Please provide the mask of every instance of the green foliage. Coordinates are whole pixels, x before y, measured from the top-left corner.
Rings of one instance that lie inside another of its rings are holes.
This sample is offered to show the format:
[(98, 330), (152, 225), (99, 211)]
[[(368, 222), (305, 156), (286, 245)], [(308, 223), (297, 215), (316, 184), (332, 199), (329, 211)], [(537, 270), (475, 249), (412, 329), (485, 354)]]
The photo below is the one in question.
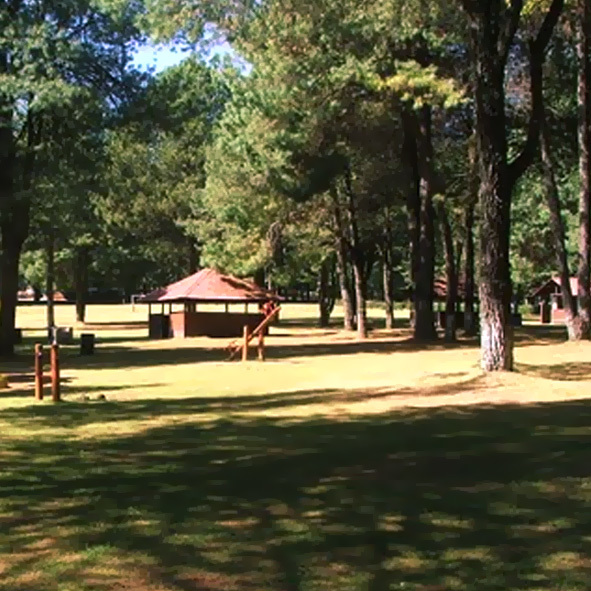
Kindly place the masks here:
[[(209, 67), (193, 56), (155, 77), (128, 108), (124, 123), (108, 134), (104, 175), (105, 190), (98, 200), (97, 206), (112, 248), (123, 248), (133, 262), (127, 265), (122, 257), (118, 259), (140, 284), (155, 286), (178, 278), (189, 269), (190, 249), (198, 240), (188, 237), (187, 220), (193, 208), (198, 209), (205, 178), (205, 157), (214, 124), (220, 116), (229, 97), (229, 82), (235, 74), (232, 70), (219, 71)], [(122, 246), (131, 242), (136, 246), (131, 253)], [(137, 268), (143, 268), (146, 274), (138, 276)], [(138, 257), (143, 257), (143, 263), (138, 264)]]

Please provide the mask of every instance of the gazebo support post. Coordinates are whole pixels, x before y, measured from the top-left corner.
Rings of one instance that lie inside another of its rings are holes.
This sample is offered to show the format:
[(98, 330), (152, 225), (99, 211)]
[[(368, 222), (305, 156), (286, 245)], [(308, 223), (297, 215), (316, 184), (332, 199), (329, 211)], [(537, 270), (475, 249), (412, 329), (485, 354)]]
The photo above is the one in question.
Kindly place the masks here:
[(258, 343), (257, 347), (258, 359), (259, 361), (263, 361), (265, 360), (264, 339), (264, 330), (261, 330), (258, 335)]
[(243, 330), (243, 340), (242, 357), (242, 361), (244, 362), (248, 360), (249, 334), (249, 327), (248, 325), (244, 325)]

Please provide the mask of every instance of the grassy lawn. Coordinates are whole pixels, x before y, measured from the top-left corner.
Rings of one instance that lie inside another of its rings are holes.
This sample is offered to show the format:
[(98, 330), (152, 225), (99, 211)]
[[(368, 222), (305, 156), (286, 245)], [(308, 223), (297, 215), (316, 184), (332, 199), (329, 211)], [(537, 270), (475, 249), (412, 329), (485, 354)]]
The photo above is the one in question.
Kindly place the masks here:
[[(479, 372), (476, 342), (463, 341), (448, 349), (441, 343), (422, 350), (411, 343), (403, 321), (395, 331), (376, 330), (365, 344), (335, 327), (313, 329), (314, 308), (287, 306), (281, 324), (271, 330), (267, 363), (224, 363), (225, 340), (193, 339), (151, 342), (146, 339), (145, 311), (121, 306), (90, 308), (88, 329), (97, 334), (97, 354), (79, 358), (75, 346), (63, 350), (64, 404), (37, 403), (32, 399), (30, 347), (42, 332), (41, 309), (20, 309), (18, 323), (26, 331), (20, 359), (0, 367), (11, 375), (11, 388), (0, 393), (0, 591), (215, 591), (383, 591), (387, 590), (434, 591), (587, 591), (591, 574), (591, 405), (591, 344), (563, 344), (561, 329), (528, 326), (518, 332), (517, 373), (486, 378)], [(71, 324), (72, 308), (59, 308), (58, 323)], [(372, 309), (374, 324), (379, 325), (380, 310)]]

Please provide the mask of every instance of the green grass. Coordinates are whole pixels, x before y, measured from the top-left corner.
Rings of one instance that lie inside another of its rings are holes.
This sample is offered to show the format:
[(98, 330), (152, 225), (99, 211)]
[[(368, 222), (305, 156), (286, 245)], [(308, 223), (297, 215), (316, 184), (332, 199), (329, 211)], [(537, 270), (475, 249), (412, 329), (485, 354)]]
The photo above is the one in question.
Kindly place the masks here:
[[(201, 420), (202, 403), (189, 400), (51, 406), (3, 411), (3, 430), (10, 424), (12, 435), (1, 439), (3, 457), (0, 550), (3, 556), (0, 590), (206, 589), (315, 590), (457, 589), (462, 590), (588, 590), (591, 486), (588, 469), (591, 411), (586, 403), (402, 413), (365, 420)], [(128, 436), (108, 436), (108, 430), (122, 420), (144, 420), (153, 415), (155, 424)], [(85, 427), (100, 424), (102, 436), (79, 436)]]
[[(217, 359), (218, 347), (204, 341), (151, 343), (141, 339), (140, 332), (107, 332), (95, 359), (79, 359), (73, 350), (65, 357), (66, 396), (64, 404), (34, 403), (27, 382), (2, 395), (0, 409), (0, 591), (389, 591), (587, 591), (591, 572), (591, 475), (590, 470), (591, 406), (575, 393), (590, 388), (589, 346), (561, 345), (555, 333), (527, 329), (519, 334), (518, 375), (484, 379), (476, 369), (477, 351), (469, 341), (447, 351), (441, 344), (422, 352), (405, 340), (406, 333), (378, 336), (364, 346), (337, 332), (315, 331), (294, 320), (295, 328), (282, 328), (271, 340), (270, 363), (226, 364)], [(107, 392), (107, 401), (77, 401), (83, 393)], [(29, 352), (13, 367), (25, 371)]]

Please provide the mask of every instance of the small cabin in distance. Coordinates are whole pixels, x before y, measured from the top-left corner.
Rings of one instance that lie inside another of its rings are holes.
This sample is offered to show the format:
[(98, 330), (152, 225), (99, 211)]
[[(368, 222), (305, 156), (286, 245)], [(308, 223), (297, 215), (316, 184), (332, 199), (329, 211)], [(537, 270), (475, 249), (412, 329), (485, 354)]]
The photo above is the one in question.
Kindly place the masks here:
[[(529, 299), (537, 310), (539, 306), (540, 322), (544, 324), (555, 323), (564, 323), (565, 319), (565, 313), (562, 292), (562, 284), (560, 276), (553, 276), (530, 294)], [(577, 277), (570, 277), (570, 287), (575, 299), (575, 305), (577, 302), (576, 298), (578, 291), (578, 281)]]

